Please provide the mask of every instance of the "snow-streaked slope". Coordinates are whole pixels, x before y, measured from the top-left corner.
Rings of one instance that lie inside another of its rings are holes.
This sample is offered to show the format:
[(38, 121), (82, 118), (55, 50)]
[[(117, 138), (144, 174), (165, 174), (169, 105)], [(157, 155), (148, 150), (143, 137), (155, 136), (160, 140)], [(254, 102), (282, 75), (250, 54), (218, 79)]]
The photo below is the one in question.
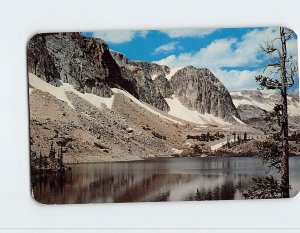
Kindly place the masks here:
[(97, 95), (89, 93), (82, 93), (76, 90), (75, 90), (73, 86), (67, 83), (62, 83), (62, 85), (65, 91), (69, 91), (72, 92), (77, 95), (83, 99), (84, 99), (93, 105), (99, 108), (102, 108), (104, 104), (107, 108), (111, 109), (112, 108), (113, 100), (113, 96), (109, 97), (110, 98), (102, 97), (101, 97)]
[(169, 114), (176, 117), (184, 120), (187, 121), (199, 124), (207, 124), (207, 122), (203, 121), (200, 117), (200, 113), (195, 110), (191, 110), (186, 107), (180, 102), (178, 98), (176, 98), (173, 94), (172, 98), (165, 98), (165, 99), (168, 104), (170, 108), (170, 111), (167, 113)]
[(178, 71), (184, 67), (173, 67), (175, 68), (170, 68), (170, 73), (166, 75), (166, 79), (170, 80), (173, 75)]
[[(46, 82), (39, 78), (35, 75), (31, 73), (29, 73), (29, 84), (34, 88), (42, 91), (47, 92), (52, 95), (56, 97), (56, 98), (65, 102), (72, 108), (74, 108), (74, 107), (67, 97), (65, 93), (65, 90), (63, 86), (57, 87), (54, 86)], [(32, 92), (32, 88), (30, 88), (29, 91)]]
[(271, 111), (272, 110), (274, 106), (273, 102), (260, 102), (250, 97), (249, 95), (243, 94), (240, 92), (233, 92), (231, 93), (230, 93), (234, 104), (237, 108), (240, 105), (252, 105), (258, 107), (267, 111)]
[[(166, 120), (171, 121), (178, 124), (183, 125), (183, 123), (179, 121), (173, 119), (161, 113), (153, 107), (153, 108), (144, 103), (137, 99), (129, 93), (123, 90), (116, 88), (112, 88), (112, 91), (115, 93), (120, 93), (124, 95), (130, 99), (135, 103), (152, 113), (159, 116), (160, 117)], [(126, 107), (125, 105), (124, 107)]]
[[(198, 111), (189, 109), (182, 104), (178, 98), (176, 98), (173, 94), (172, 98), (165, 98), (170, 108), (169, 114), (164, 114), (155, 108), (137, 99), (129, 93), (123, 90), (115, 88), (112, 88), (113, 93), (120, 93), (124, 95), (130, 99), (135, 103), (142, 107), (153, 114), (157, 115), (163, 119), (182, 125), (184, 124), (181, 120), (202, 125), (207, 125), (211, 124), (216, 125), (231, 125), (231, 124), (211, 114), (206, 113), (201, 115)], [(63, 83), (59, 80), (56, 81), (60, 84), (59, 87), (54, 86), (44, 81), (33, 74), (29, 72), (29, 80), (30, 88), (29, 92), (32, 92), (33, 88), (38, 89), (42, 91), (47, 92), (52, 95), (58, 99), (63, 101), (67, 103), (70, 107), (74, 108), (71, 102), (67, 97), (66, 92), (68, 91), (73, 93), (95, 106), (99, 108), (105, 106), (110, 109), (112, 108), (113, 100), (113, 96), (109, 98), (100, 97), (96, 95), (89, 93), (82, 93), (76, 90), (75, 90), (73, 86), (67, 83)], [(174, 116), (178, 119), (173, 119)]]
[[(82, 93), (76, 90), (75, 90), (73, 86), (67, 83), (63, 83), (58, 80), (56, 81), (61, 84), (58, 88), (46, 82), (39, 78), (35, 75), (31, 73), (29, 73), (29, 84), (33, 87), (37, 89), (42, 91), (47, 92), (52, 95), (58, 99), (63, 101), (67, 103), (70, 107), (75, 108), (67, 97), (65, 92), (67, 91), (72, 92), (80, 97), (84, 99), (93, 105), (99, 108), (103, 107), (103, 103), (107, 107), (111, 109), (112, 107), (113, 100), (113, 96), (109, 98), (100, 97), (96, 95), (88, 93)], [(30, 88), (30, 92), (32, 92), (32, 88)]]
[(203, 118), (207, 121), (212, 124), (228, 125), (231, 125), (231, 123), (225, 121), (221, 118), (217, 117), (212, 114), (205, 113), (205, 114), (199, 116), (203, 119)]
[[(280, 96), (276, 94), (268, 92), (264, 92), (256, 90), (252, 90), (254, 91), (244, 91), (232, 92), (230, 93), (234, 104), (237, 108), (241, 105), (251, 105), (267, 111), (272, 111), (275, 105), (280, 103)], [(288, 96), (288, 114), (291, 116), (299, 116), (300, 114), (300, 102), (295, 99), (294, 98), (293, 100), (291, 96)]]
[(245, 125), (245, 123), (239, 119), (237, 117), (233, 115), (232, 117), (239, 123)]
[(165, 99), (168, 104), (171, 110), (167, 113), (177, 118), (190, 122), (198, 124), (206, 124), (204, 125), (211, 124), (230, 125), (230, 123), (226, 122), (222, 119), (206, 113), (201, 115), (198, 111), (189, 109), (181, 103), (179, 99), (173, 95), (172, 98), (167, 98)]
[(300, 116), (300, 103), (299, 101), (293, 100), (292, 99), (289, 95), (288, 98), (288, 114), (291, 116)]

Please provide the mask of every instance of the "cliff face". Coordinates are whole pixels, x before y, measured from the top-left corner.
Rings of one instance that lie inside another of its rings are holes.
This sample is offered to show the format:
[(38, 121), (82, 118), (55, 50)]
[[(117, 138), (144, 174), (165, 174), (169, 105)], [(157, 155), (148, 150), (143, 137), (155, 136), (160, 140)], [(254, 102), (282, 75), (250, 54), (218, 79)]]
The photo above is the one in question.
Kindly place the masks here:
[(54, 63), (53, 57), (50, 56), (46, 48), (45, 43), (45, 39), (44, 34), (38, 34), (33, 37), (28, 44), (27, 53), (27, 60), (28, 72), (34, 73), (35, 74), (43, 80), (49, 83), (54, 84), (55, 84), (55, 79), (59, 79), (60, 77), (59, 73)]
[(165, 77), (171, 72), (169, 67), (149, 62), (139, 61), (131, 61), (122, 54), (110, 50), (104, 41), (100, 39), (84, 37), (78, 33), (51, 33), (49, 34), (38, 34), (33, 37), (28, 44), (28, 71), (36, 75), (45, 81), (54, 85), (60, 85), (56, 80), (59, 79), (74, 86), (75, 89), (83, 93), (92, 93), (102, 97), (111, 97), (113, 93), (111, 88), (119, 88), (125, 90), (140, 100), (166, 112), (170, 110), (165, 98), (170, 98), (174, 93), (186, 107), (199, 111), (201, 113), (209, 113), (228, 121), (232, 121), (232, 116), (239, 117), (238, 112), (232, 102), (230, 95), (222, 83), (207, 69), (200, 69), (190, 66), (184, 68), (178, 71), (169, 80)]
[(157, 108), (164, 111), (169, 111), (169, 107), (158, 87), (154, 84), (153, 78), (159, 75), (164, 75), (169, 72), (169, 68), (166, 66), (161, 66), (153, 63), (137, 61), (130, 61), (123, 55), (113, 51), (111, 51), (112, 56), (113, 56), (117, 63), (121, 67), (123, 79), (129, 79), (135, 83), (136, 91), (140, 100), (147, 103), (152, 105)]
[(159, 91), (162, 95), (165, 98), (169, 98), (173, 94), (173, 90), (171, 85), (170, 83), (165, 76), (161, 75), (158, 75), (154, 80), (154, 82)]
[(176, 72), (172, 77), (170, 81), (174, 94), (178, 96), (182, 103), (186, 106), (191, 109), (195, 109), (201, 113), (208, 113), (232, 122), (234, 116), (239, 118), (239, 115), (232, 101), (230, 94), (224, 86), (208, 69), (204, 68), (196, 68), (192, 66), (188, 66)]
[[(60, 75), (56, 74), (54, 78), (57, 78), (74, 86), (77, 91), (91, 93), (104, 97), (110, 97), (112, 94), (110, 87), (121, 87), (133, 94), (135, 93), (133, 84), (129, 81), (122, 78), (120, 69), (119, 67), (111, 56), (107, 46), (101, 39), (97, 39), (84, 37), (77, 33), (54, 33), (50, 34), (38, 34), (31, 39), (28, 45), (28, 61), (34, 60), (40, 68), (45, 62), (45, 60), (40, 58), (46, 57), (54, 63), (54, 67)], [(34, 71), (34, 63), (28, 62), (29, 70)], [(34, 72), (38, 77), (43, 77), (43, 69), (36, 73)], [(40, 45), (38, 50), (35, 54), (32, 51), (36, 50), (36, 44)]]

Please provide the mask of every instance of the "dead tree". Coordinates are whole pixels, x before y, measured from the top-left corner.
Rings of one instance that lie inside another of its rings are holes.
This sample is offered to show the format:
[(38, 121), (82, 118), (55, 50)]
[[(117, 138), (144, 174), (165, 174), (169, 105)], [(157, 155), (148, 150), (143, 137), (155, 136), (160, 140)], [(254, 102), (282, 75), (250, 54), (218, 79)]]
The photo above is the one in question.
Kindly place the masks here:
[(287, 198), (289, 197), (289, 166), (288, 159), (289, 155), (288, 132), (289, 131), (288, 124), (288, 117), (287, 92), (290, 87), (294, 85), (294, 78), (297, 73), (298, 69), (296, 61), (293, 59), (292, 55), (288, 53), (287, 48), (287, 41), (296, 36), (291, 30), (280, 26), (279, 31), (279, 36), (275, 38), (271, 41), (266, 42), (261, 47), (262, 52), (269, 57), (269, 64), (267, 64), (264, 70), (264, 74), (269, 69), (269, 77), (263, 75), (255, 76), (256, 80), (262, 88), (279, 91), (281, 95), (281, 100), (279, 116), (279, 124), (281, 128), (280, 134), (281, 136), (282, 149), (281, 162), (281, 167), (280, 171), (281, 175), (282, 197)]

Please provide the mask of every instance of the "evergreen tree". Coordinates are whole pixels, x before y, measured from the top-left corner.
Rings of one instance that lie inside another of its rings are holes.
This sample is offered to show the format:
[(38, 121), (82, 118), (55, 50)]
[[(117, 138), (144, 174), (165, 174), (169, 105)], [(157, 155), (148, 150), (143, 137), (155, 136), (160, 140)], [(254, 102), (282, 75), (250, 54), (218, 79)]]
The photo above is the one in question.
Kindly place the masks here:
[(292, 56), (288, 54), (287, 47), (287, 41), (296, 36), (292, 31), (283, 27), (279, 27), (279, 37), (273, 39), (272, 41), (266, 42), (264, 46), (260, 46), (263, 54), (270, 57), (269, 62), (265, 68), (264, 73), (267, 69), (271, 69), (269, 74), (272, 74), (272, 77), (268, 77), (263, 75), (259, 75), (255, 77), (257, 82), (260, 84), (261, 88), (265, 88), (271, 90), (276, 90), (280, 92), (281, 96), (281, 103), (278, 107), (277, 105), (279, 124), (281, 128), (280, 135), (282, 147), (281, 164), (281, 183), (283, 195), (284, 199), (285, 198), (289, 197), (289, 167), (288, 160), (289, 154), (288, 131), (288, 117), (287, 92), (288, 88), (294, 85), (294, 78), (296, 74), (298, 69), (296, 61), (294, 60)]
[(43, 160), (41, 151), (40, 150), (39, 159), (39, 168), (41, 169), (42, 168), (42, 164)]
[(54, 146), (53, 147), (53, 142), (52, 140), (50, 147), (49, 156), (51, 162), (52, 160), (52, 163), (55, 159), (56, 152)]
[(244, 135), (244, 142), (248, 141), (247, 140), (247, 134), (245, 130)]
[(236, 133), (234, 132), (233, 134), (234, 138), (234, 143), (236, 140)]

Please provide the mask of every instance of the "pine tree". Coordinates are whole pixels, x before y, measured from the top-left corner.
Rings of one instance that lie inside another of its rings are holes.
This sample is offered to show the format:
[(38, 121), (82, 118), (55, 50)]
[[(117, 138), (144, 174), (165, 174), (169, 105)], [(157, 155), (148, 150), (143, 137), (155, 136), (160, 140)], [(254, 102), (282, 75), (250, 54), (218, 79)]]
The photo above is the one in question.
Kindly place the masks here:
[(41, 169), (42, 168), (42, 164), (43, 160), (41, 151), (40, 150), (39, 159), (39, 168)]
[(247, 134), (245, 130), (244, 135), (244, 142), (248, 141), (247, 140)]
[(236, 140), (236, 133), (234, 132), (233, 134), (234, 138), (234, 143)]
[(56, 152), (54, 146), (53, 145), (53, 141), (52, 141), (50, 146), (49, 157), (51, 161), (54, 161), (55, 159)]
[(289, 197), (289, 167), (288, 160), (289, 154), (288, 131), (288, 117), (287, 92), (288, 88), (294, 85), (294, 78), (296, 74), (298, 69), (296, 61), (294, 60), (292, 56), (288, 54), (287, 47), (287, 41), (296, 36), (292, 31), (283, 27), (279, 27), (279, 37), (275, 38), (271, 41), (265, 43), (265, 45), (261, 47), (262, 52), (270, 57), (269, 62), (265, 68), (264, 73), (267, 69), (271, 69), (270, 73), (272, 74), (272, 77), (268, 77), (261, 75), (256, 76), (256, 81), (260, 84), (261, 88), (265, 88), (271, 90), (276, 90), (280, 92), (281, 96), (281, 105), (276, 107), (279, 108), (278, 114), (279, 124), (281, 128), (280, 134), (283, 151), (282, 149), (281, 164), (281, 182), (283, 197), (285, 198)]

